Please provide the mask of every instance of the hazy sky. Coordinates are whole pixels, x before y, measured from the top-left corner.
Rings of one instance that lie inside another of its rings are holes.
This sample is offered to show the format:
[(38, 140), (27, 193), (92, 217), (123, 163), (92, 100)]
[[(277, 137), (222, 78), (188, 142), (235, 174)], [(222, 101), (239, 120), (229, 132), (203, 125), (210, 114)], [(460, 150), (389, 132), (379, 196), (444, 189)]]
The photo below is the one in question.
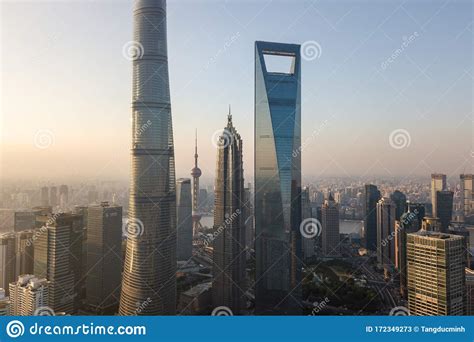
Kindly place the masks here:
[[(228, 104), (232, 105), (233, 120), (244, 141), (246, 179), (253, 178), (253, 142), (254, 40), (264, 40), (293, 43), (318, 42), (317, 55), (302, 63), (302, 155), (304, 176), (337, 175), (427, 175), (435, 170), (450, 175), (473, 171), (473, 9), (470, 1), (239, 1), (189, 1), (168, 1), (168, 40), (171, 96), (178, 177), (188, 177), (193, 161), (194, 129), (198, 128), (201, 166), (204, 180), (214, 174), (216, 152), (211, 140), (214, 132), (225, 127)], [(69, 177), (127, 179), (129, 170), (131, 81), (131, 63), (123, 55), (123, 46), (132, 39), (132, 1), (1, 1), (1, 172), (3, 177), (32, 177), (48, 180)]]

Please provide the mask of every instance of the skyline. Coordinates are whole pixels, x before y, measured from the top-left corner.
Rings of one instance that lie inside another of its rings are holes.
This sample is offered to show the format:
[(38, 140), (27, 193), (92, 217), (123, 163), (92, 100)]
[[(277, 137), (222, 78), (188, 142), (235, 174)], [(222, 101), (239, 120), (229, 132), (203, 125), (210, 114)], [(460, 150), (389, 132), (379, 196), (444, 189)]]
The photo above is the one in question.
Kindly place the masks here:
[[(171, 100), (173, 111), (177, 177), (188, 177), (192, 166), (194, 129), (198, 130), (200, 162), (203, 182), (210, 183), (214, 175), (215, 151), (211, 139), (216, 131), (222, 131), (222, 122), (229, 104), (245, 145), (244, 166), (246, 179), (252, 180), (253, 147), (253, 45), (255, 40), (278, 41), (302, 44), (314, 40), (321, 47), (315, 60), (303, 60), (302, 99), (302, 176), (424, 175), (439, 171), (454, 176), (472, 170), (472, 82), (471, 5), (468, 1), (403, 4), (397, 0), (386, 4), (337, 3), (300, 1), (290, 6), (286, 2), (270, 1), (239, 4), (235, 2), (184, 2), (170, 1), (168, 22)], [(62, 2), (20, 3), (2, 2), (2, 74), (1, 177), (53, 179), (83, 177), (100, 179), (110, 177), (126, 180), (129, 175), (131, 64), (122, 54), (123, 45), (132, 40), (130, 11), (132, 3), (100, 1), (94, 3), (76, 2), (66, 5)], [(410, 145), (401, 149), (392, 148), (389, 143), (390, 133), (399, 128), (408, 130)], [(40, 129), (52, 132), (53, 144), (44, 149), (35, 146), (35, 135)], [(404, 43), (403, 36), (410, 42), (391, 63), (386, 60)], [(26, 21), (25, 28), (14, 33), (12, 22)], [(288, 25), (281, 25), (283, 16), (289, 18)], [(43, 163), (45, 159), (59, 161), (55, 163)], [(105, 20), (111, 25), (98, 27)], [(55, 63), (47, 63), (55, 56)]]

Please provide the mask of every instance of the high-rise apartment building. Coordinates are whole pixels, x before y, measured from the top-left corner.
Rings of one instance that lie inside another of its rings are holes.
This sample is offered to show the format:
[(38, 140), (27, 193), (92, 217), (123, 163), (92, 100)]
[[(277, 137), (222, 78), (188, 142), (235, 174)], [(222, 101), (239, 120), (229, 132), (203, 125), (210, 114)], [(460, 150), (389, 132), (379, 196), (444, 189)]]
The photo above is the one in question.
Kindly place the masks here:
[[(301, 71), (300, 45), (256, 41), (255, 46), (255, 229), (256, 273), (255, 296), (257, 314), (300, 314), (301, 288), (301, 234), (300, 230), (301, 218)], [(273, 69), (267, 61), (273, 57), (289, 61), (290, 66), (288, 70)]]
[(364, 221), (364, 225), (365, 245), (366, 249), (372, 251), (376, 251), (377, 247), (377, 215), (376, 206), (381, 197), (380, 192), (375, 185), (370, 184), (366, 184), (364, 188), (364, 202), (363, 209)]
[(332, 256), (340, 256), (340, 242), (339, 219), (339, 209), (338, 205), (335, 201), (331, 193), (330, 192), (328, 199), (324, 203), (321, 208), (322, 224), (322, 230), (321, 234), (322, 240), (322, 250), (324, 255), (329, 257)]
[(50, 282), (44, 278), (40, 279), (33, 275), (29, 274), (19, 275), (18, 280), (9, 284), (10, 292), (10, 307), (11, 315), (20, 316), (30, 316), (34, 315), (36, 310), (42, 308), (49, 307), (49, 288)]
[(177, 261), (188, 261), (192, 256), (193, 231), (192, 208), (191, 179), (187, 178), (179, 178), (177, 181), (176, 193), (177, 199), (176, 205), (177, 209)]
[[(139, 234), (128, 234), (119, 311), (119, 315), (174, 315), (176, 310), (176, 216), (175, 169), (168, 68), (166, 11), (166, 0), (135, 0), (133, 8), (134, 24), (134, 44), (139, 46), (139, 53), (133, 57), (132, 142), (132, 164), (128, 223), (142, 228)], [(137, 310), (137, 304), (146, 303), (148, 304)]]
[(242, 141), (232, 122), (232, 117), (229, 111), (227, 125), (219, 139), (218, 146), (215, 187), (214, 227), (216, 236), (213, 242), (213, 273), (214, 279), (212, 287), (213, 303), (214, 307), (225, 306), (231, 309), (234, 314), (240, 314), (245, 302), (245, 268), (246, 264), (245, 245), (245, 223), (242, 215), (244, 202), (244, 178)]
[(120, 294), (122, 263), (122, 206), (111, 205), (107, 202), (103, 202), (99, 205), (93, 205), (88, 208), (87, 237), (86, 297), (86, 303), (89, 310), (97, 314), (113, 314), (117, 312), (119, 302)]
[(447, 315), (451, 316), (464, 314), (466, 288), (465, 287), (465, 244), (464, 237), (436, 232), (422, 230), (407, 235), (407, 279), (409, 311), (411, 315), (431, 315), (438, 316)]

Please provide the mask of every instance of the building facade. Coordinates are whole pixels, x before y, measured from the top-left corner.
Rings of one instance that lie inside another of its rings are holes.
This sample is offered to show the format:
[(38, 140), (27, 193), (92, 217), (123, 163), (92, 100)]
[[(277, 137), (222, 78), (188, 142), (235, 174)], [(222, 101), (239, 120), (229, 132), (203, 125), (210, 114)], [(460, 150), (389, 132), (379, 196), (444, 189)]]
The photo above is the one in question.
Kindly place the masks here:
[[(139, 228), (136, 234), (128, 234), (119, 311), (119, 315), (174, 315), (176, 311), (176, 218), (175, 167), (169, 82), (167, 45), (166, 0), (135, 0), (133, 8), (134, 34), (134, 43), (138, 45), (140, 54), (133, 56), (132, 118), (132, 161), (128, 227), (132, 226)], [(137, 311), (137, 305), (150, 301), (142, 310)]]
[(387, 272), (391, 272), (394, 267), (395, 263), (395, 227), (396, 205), (390, 198), (383, 198), (378, 201), (376, 208), (377, 216), (377, 263)]
[(407, 235), (407, 281), (409, 310), (411, 315), (427, 315), (444, 316), (465, 315), (465, 302), (466, 298), (465, 277), (465, 243), (463, 237), (441, 233), (421, 230)]
[(364, 188), (364, 203), (363, 207), (364, 223), (364, 227), (365, 245), (366, 249), (372, 251), (376, 251), (377, 247), (377, 213), (376, 209), (377, 203), (380, 199), (381, 195), (380, 192), (375, 185), (370, 184), (366, 184)]
[(0, 235), (0, 288), (4, 288), (8, 296), (9, 283), (14, 281), (16, 276), (16, 235), (13, 233), (5, 233)]
[(177, 261), (187, 261), (192, 257), (193, 239), (193, 230), (192, 207), (191, 180), (188, 178), (179, 178), (177, 182), (176, 192), (177, 200), (176, 204), (177, 208)]
[(234, 314), (240, 314), (245, 302), (245, 268), (246, 264), (245, 245), (245, 219), (243, 215), (245, 196), (244, 190), (243, 145), (240, 137), (232, 122), (232, 117), (229, 112), (227, 125), (219, 140), (218, 147), (215, 186), (214, 227), (216, 236), (213, 242), (213, 274), (214, 278), (212, 291), (214, 307), (225, 306), (231, 309)]
[(83, 219), (81, 215), (66, 213), (62, 213), (49, 216), (37, 217), (37, 222), (42, 222), (43, 226), (37, 230), (34, 245), (34, 274), (39, 278), (45, 278), (50, 281), (49, 290), (49, 302), (48, 306), (56, 312), (63, 312), (67, 314), (72, 314), (78, 311), (80, 303), (80, 291), (84, 284), (82, 255), (83, 251)]
[(331, 257), (340, 256), (340, 241), (339, 218), (339, 207), (335, 200), (330, 192), (328, 199), (324, 203), (321, 208), (322, 224), (322, 230), (321, 234), (322, 238), (322, 247), (323, 255), (327, 257)]
[(436, 195), (438, 191), (441, 191), (446, 190), (447, 186), (446, 175), (444, 174), (440, 174), (436, 173), (431, 175), (431, 194), (432, 212), (432, 216), (434, 217), (438, 217), (437, 206), (437, 199)]
[(10, 283), (9, 287), (10, 289), (10, 307), (11, 315), (18, 316), (34, 316), (37, 309), (44, 308), (49, 306), (49, 287), (50, 283), (44, 278), (40, 279), (33, 275), (29, 274), (26, 274), (19, 276), (17, 281)]
[[(301, 65), (299, 45), (256, 41), (255, 46), (255, 226), (256, 276), (255, 295), (257, 314), (299, 314), (301, 291), (300, 285), (301, 273), (301, 235), (300, 231), (301, 215)], [(290, 59), (292, 64), (288, 71), (281, 72), (267, 69), (266, 56)]]
[(100, 204), (88, 207), (87, 235), (86, 302), (89, 310), (99, 315), (108, 314), (114, 314), (117, 312), (120, 294), (122, 263), (122, 207), (114, 205), (110, 205), (107, 201)]

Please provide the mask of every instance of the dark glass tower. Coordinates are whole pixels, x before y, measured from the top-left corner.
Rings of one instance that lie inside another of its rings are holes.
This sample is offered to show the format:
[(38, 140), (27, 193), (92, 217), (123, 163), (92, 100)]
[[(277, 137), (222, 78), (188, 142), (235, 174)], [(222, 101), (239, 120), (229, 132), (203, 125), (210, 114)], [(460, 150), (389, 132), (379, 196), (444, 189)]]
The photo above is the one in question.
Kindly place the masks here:
[(242, 150), (242, 141), (240, 137), (232, 123), (232, 118), (229, 112), (227, 125), (219, 141), (217, 160), (215, 187), (214, 228), (216, 236), (213, 247), (213, 258), (214, 262), (213, 273), (214, 278), (213, 285), (213, 303), (214, 307), (225, 306), (231, 309), (234, 314), (239, 314), (245, 300), (244, 296), (245, 292), (245, 218), (243, 214), (245, 201)]
[(396, 190), (390, 195), (390, 199), (395, 203), (396, 207), (395, 218), (396, 220), (400, 220), (401, 215), (406, 212), (407, 208), (407, 199), (405, 194), (398, 190)]
[(174, 315), (176, 311), (176, 216), (175, 171), (167, 53), (166, 8), (166, 0), (134, 0), (134, 40), (140, 52), (133, 61), (132, 115), (133, 113), (131, 179), (128, 230), (134, 233), (128, 235), (119, 312), (120, 315)]
[[(301, 275), (301, 235), (300, 231), (301, 215), (301, 81), (300, 46), (293, 44), (259, 42), (255, 43), (255, 190), (256, 270), (255, 289), (256, 313), (270, 315), (299, 314), (301, 306), (301, 289), (300, 285)], [(266, 57), (291, 59), (291, 68), (286, 72), (277, 72), (267, 69)]]
[(445, 191), (436, 191), (436, 197), (437, 217), (439, 218), (441, 231), (447, 233), (449, 229), (449, 225), (452, 219), (453, 207), (453, 197), (454, 195), (452, 191), (443, 190)]
[(381, 197), (380, 192), (375, 185), (369, 184), (365, 184), (364, 203), (364, 215), (365, 237), (365, 245), (367, 250), (376, 251), (377, 247), (377, 217), (376, 206)]

